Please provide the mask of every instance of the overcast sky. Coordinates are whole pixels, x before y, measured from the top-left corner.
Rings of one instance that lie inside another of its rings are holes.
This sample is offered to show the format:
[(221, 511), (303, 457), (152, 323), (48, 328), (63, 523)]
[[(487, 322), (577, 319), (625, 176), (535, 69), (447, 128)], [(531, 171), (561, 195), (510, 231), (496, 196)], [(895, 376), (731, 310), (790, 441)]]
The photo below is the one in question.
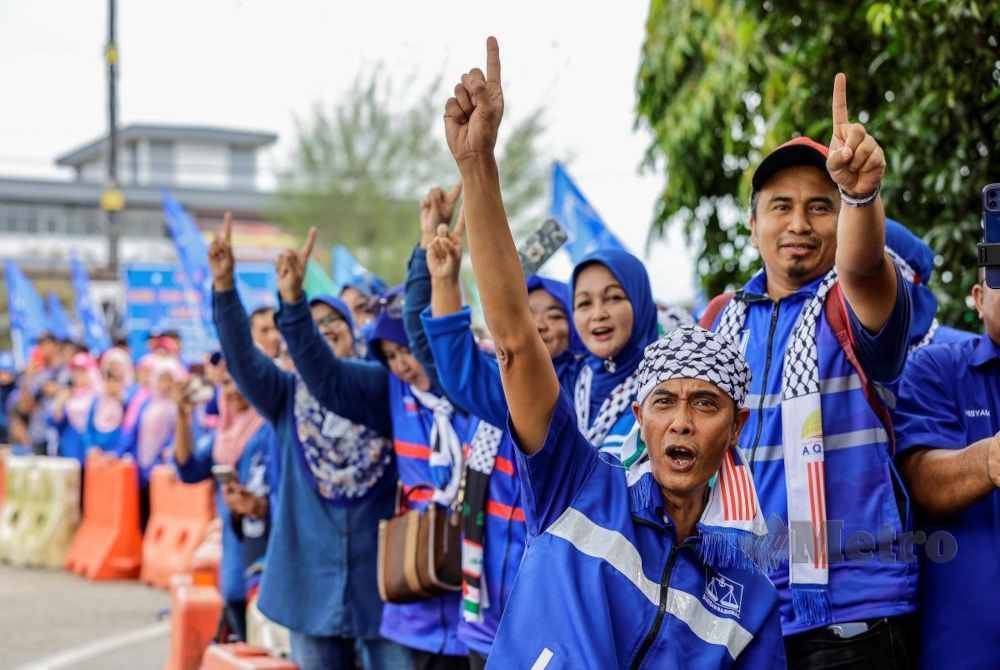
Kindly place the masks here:
[[(417, 72), (428, 78), (445, 71), (449, 89), (464, 70), (484, 65), (486, 36), (493, 33), (500, 41), (506, 103), (513, 114), (544, 105), (549, 128), (544, 143), (553, 161), (572, 155), (571, 172), (593, 205), (631, 250), (642, 255), (662, 175), (638, 175), (638, 167), (648, 142), (647, 133), (634, 131), (635, 82), (648, 2), (583, 3), (570, 1), (442, 2), (326, 2), (318, 0), (131, 0), (119, 2), (120, 88), (120, 123), (151, 122), (229, 126), (278, 132), (280, 140), (260, 164), (264, 173), (281, 167), (293, 137), (293, 114), (305, 114), (315, 101), (330, 103), (346, 90), (359, 68), (381, 62), (402, 76)], [(0, 116), (0, 175), (60, 176), (53, 157), (106, 131), (105, 74), (101, 55), (106, 34), (105, 0), (0, 0), (0, 77), (5, 105)], [(690, 299), (692, 262), (677, 233), (668, 242), (655, 244), (647, 260), (656, 296), (667, 301)], [(558, 275), (569, 271), (569, 263), (553, 263), (548, 269)]]

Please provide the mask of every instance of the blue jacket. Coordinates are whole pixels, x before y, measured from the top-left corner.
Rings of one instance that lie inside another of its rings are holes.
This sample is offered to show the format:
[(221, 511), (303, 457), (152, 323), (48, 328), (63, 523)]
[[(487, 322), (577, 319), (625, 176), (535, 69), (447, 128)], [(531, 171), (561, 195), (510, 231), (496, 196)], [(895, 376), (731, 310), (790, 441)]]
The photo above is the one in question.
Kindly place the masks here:
[[(919, 516), (916, 552), (920, 559), (920, 625), (919, 646), (921, 667), (928, 669), (958, 667), (969, 670), (993, 670), (1000, 660), (1000, 601), (994, 596), (1000, 579), (1000, 562), (996, 556), (1000, 547), (1000, 490), (994, 488), (992, 493), (956, 513), (946, 516)], [(932, 346), (914, 352), (908, 360), (901, 382), (895, 415), (899, 457), (920, 449), (957, 450), (1000, 432), (1000, 347), (985, 334), (956, 344)]]
[[(248, 591), (245, 575), (246, 562), (243, 553), (243, 544), (235, 532), (232, 515), (225, 504), (221, 487), (216, 486), (215, 498), (217, 513), (222, 522), (222, 555), (220, 567), (220, 588), (223, 598), (228, 602), (246, 601)], [(183, 465), (174, 463), (180, 480), (186, 483), (196, 483), (212, 478), (211, 468), (214, 464), (213, 452), (214, 436), (207, 432), (194, 448), (188, 460)], [(248, 441), (235, 466), (238, 481), (245, 484), (251, 479), (251, 465), (262, 457), (266, 460), (271, 451), (271, 443), (276, 438), (271, 424), (264, 424)]]
[[(440, 384), (451, 401), (494, 426), (505, 427), (508, 412), (496, 359), (478, 348), (471, 331), (471, 314), (468, 308), (446, 316), (434, 318), (426, 306), (430, 300), (430, 284), (423, 250), (417, 249), (411, 259), (407, 279), (406, 308), (409, 314), (420, 313), (420, 322), (416, 325), (408, 318), (407, 330), (423, 365), (428, 369), (435, 369)], [(471, 649), (485, 656), (489, 654), (526, 545), (525, 517), (521, 505), (521, 488), (516, 469), (513, 443), (508, 432), (501, 441), (487, 492), (484, 534), (485, 546), (482, 569), (489, 606), (483, 609), (481, 622), (461, 621), (458, 631), (459, 638)], [(547, 291), (563, 304), (566, 314), (570, 314), (565, 285), (555, 281), (530, 278), (528, 285), (529, 291), (539, 288)], [(577, 344), (553, 361), (558, 374), (575, 373)], [(424, 342), (429, 345), (431, 357), (426, 364), (422, 357), (428, 355)], [(571, 326), (572, 342), (579, 342)], [(443, 361), (442, 365), (434, 366), (435, 361)]]
[[(380, 363), (338, 359), (323, 342), (304, 300), (294, 304), (282, 304), (276, 320), (297, 368), (315, 399), (331, 411), (394, 440), (400, 482), (407, 493), (415, 485), (431, 482), (428, 445), (432, 417), (408, 394), (408, 387), (395, 377)], [(460, 597), (458, 593), (404, 605), (385, 604), (381, 632), (382, 636), (408, 647), (446, 655), (465, 655), (468, 651), (456, 636), (460, 613)], [(466, 417), (456, 416), (456, 431), (464, 441), (471, 435)], [(414, 507), (420, 510), (427, 502), (418, 495)], [(373, 549), (369, 561), (376, 555)]]
[[(897, 551), (899, 534), (910, 529), (909, 506), (904, 488), (893, 464), (888, 430), (871, 407), (858, 375), (835, 336), (823, 310), (820, 314), (817, 332), (825, 456), (826, 492), (830, 563), (828, 589), (834, 622), (848, 622), (905, 614), (916, 609), (916, 565), (896, 560), (882, 560), (874, 539), (891, 534), (889, 549)], [(788, 522), (781, 410), (782, 363), (801, 309), (814, 295), (823, 278), (818, 278), (776, 303), (766, 296), (766, 275), (761, 271), (736, 295), (748, 303), (743, 333), (745, 354), (753, 375), (746, 404), (751, 413), (740, 435), (740, 447), (753, 473), (764, 517)], [(869, 334), (847, 307), (856, 353), (867, 376), (877, 382), (892, 382), (899, 374), (907, 353), (912, 285), (897, 274), (898, 292), (894, 311), (879, 335)], [(790, 591), (787, 560), (769, 574), (780, 594), (784, 635), (790, 635), (817, 627), (795, 618)]]
[(303, 455), (294, 413), (296, 377), (280, 369), (253, 345), (247, 315), (235, 290), (213, 293), (213, 313), (227, 367), (241, 392), (273, 426), (277, 440), (277, 458), (272, 462), (278, 482), (271, 500), (272, 531), (258, 604), (264, 615), (298, 633), (315, 636), (336, 636), (377, 639), (382, 617), (382, 604), (378, 596), (376, 576), (377, 528), (379, 520), (391, 516), (394, 502), (394, 473), (388, 471), (377, 486), (364, 497), (350, 505), (333, 505), (318, 494)]
[(665, 512), (659, 488), (654, 486), (645, 506), (631, 494), (620, 466), (610, 465), (579, 433), (570, 400), (564, 393), (556, 403), (544, 447), (530, 458), (517, 451), (518, 470), (524, 491), (524, 502), (531, 539), (490, 656), (488, 668), (602, 669), (607, 668), (785, 668), (776, 591), (763, 573), (747, 567), (714, 568), (702, 559), (699, 533), (678, 544)]

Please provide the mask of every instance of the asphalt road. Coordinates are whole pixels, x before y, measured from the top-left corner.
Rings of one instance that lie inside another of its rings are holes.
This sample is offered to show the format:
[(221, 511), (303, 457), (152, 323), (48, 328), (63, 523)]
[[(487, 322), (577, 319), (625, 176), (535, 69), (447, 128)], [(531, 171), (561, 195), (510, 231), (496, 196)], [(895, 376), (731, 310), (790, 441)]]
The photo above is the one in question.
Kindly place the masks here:
[(60, 667), (87, 670), (162, 670), (167, 659), (169, 640), (168, 593), (133, 582), (91, 582), (66, 572), (22, 569), (0, 564), (0, 670), (55, 670)]

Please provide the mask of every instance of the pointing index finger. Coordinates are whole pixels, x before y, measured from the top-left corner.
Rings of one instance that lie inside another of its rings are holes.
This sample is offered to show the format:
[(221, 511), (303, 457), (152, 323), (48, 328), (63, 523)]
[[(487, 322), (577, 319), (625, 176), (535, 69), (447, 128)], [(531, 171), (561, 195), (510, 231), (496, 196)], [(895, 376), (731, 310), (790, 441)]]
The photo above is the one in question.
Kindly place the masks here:
[(317, 229), (313, 226), (309, 231), (306, 242), (301, 251), (300, 256), (302, 263), (305, 264), (309, 259), (314, 247), (317, 235)]
[(221, 232), (221, 238), (227, 245), (231, 244), (232, 232), (232, 221), (231, 212), (227, 211), (224, 215), (223, 225)]
[(501, 79), (501, 69), (498, 43), (495, 37), (489, 36), (487, 42), (487, 82), (494, 82), (500, 85)]
[(839, 73), (835, 76), (832, 104), (833, 123), (835, 127), (849, 123), (846, 93), (847, 79), (845, 73)]

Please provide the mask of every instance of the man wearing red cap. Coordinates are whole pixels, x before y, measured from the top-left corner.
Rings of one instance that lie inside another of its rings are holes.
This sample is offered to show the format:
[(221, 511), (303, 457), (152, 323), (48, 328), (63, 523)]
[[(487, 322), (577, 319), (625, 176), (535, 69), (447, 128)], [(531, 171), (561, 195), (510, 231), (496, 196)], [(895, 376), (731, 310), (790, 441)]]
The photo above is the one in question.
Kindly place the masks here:
[(911, 307), (910, 289), (885, 251), (885, 216), (879, 192), (886, 165), (883, 150), (861, 124), (848, 122), (845, 75), (836, 75), (833, 96), (833, 132), (829, 147), (801, 136), (768, 154), (753, 173), (750, 224), (753, 242), (764, 266), (738, 293), (714, 299), (701, 322), (739, 341), (752, 370), (748, 419), (739, 444), (751, 465), (763, 510), (773, 530), (787, 529), (786, 559), (770, 576), (781, 596), (782, 623), (789, 668), (904, 668), (913, 662), (906, 640), (915, 603), (916, 563), (897, 552), (900, 536), (910, 529), (906, 498), (891, 461), (892, 434), (879, 386), (898, 377), (905, 359)]

